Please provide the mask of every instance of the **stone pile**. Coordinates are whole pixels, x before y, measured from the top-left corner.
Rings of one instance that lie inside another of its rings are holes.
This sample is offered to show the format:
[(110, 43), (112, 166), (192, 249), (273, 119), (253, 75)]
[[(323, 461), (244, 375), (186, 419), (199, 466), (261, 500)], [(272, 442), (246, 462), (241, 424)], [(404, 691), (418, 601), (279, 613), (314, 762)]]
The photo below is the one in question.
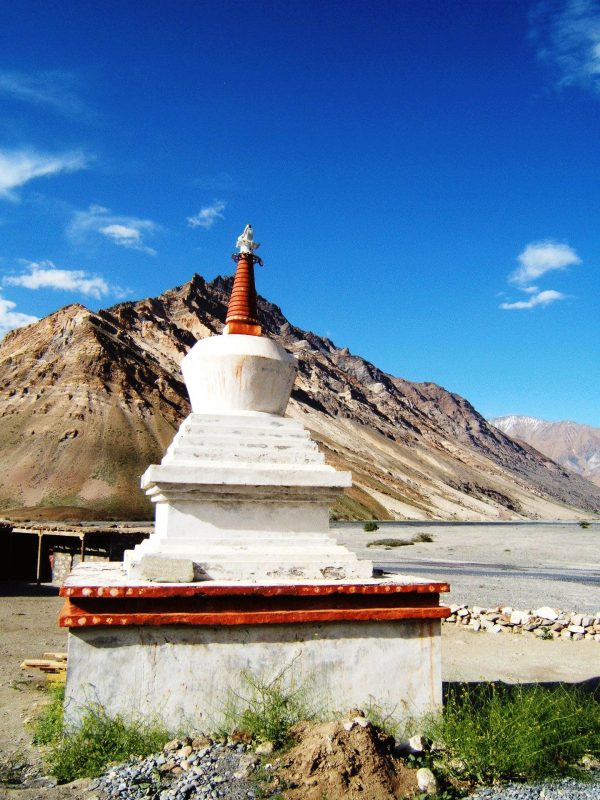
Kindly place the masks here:
[(600, 610), (594, 614), (584, 614), (573, 612), (567, 612), (547, 607), (542, 607), (535, 610), (520, 610), (507, 606), (503, 607), (485, 608), (463, 604), (450, 606), (451, 614), (444, 622), (466, 626), (475, 631), (483, 631), (496, 634), (507, 633), (533, 636), (544, 639), (594, 640), (600, 643)]
[(230, 800), (250, 800), (257, 796), (257, 786), (248, 779), (261, 759), (242, 742), (216, 742), (204, 736), (194, 738), (175, 739), (164, 747), (162, 752), (143, 758), (135, 758), (112, 769), (98, 781), (97, 786), (109, 800), (141, 800), (146, 797), (155, 800), (216, 800), (221, 797)]

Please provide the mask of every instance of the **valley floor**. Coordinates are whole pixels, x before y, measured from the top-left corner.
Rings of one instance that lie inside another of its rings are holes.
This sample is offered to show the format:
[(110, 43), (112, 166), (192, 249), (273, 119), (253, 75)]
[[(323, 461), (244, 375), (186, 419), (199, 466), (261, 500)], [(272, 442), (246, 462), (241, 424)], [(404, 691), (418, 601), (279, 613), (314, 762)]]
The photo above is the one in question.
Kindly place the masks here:
[[(366, 534), (361, 524), (336, 524), (336, 535), (344, 544), (383, 567), (418, 576), (449, 580), (453, 591), (442, 599), (446, 604), (464, 602), (474, 605), (508, 605), (522, 609), (548, 605), (570, 610), (593, 613), (600, 609), (600, 575), (599, 552), (600, 523), (583, 530), (578, 525), (430, 525), (382, 524), (377, 532)], [(0, 583), (0, 758), (21, 749), (29, 759), (36, 759), (25, 723), (35, 711), (35, 705), (44, 699), (43, 680), (35, 670), (22, 671), (19, 664), (26, 658), (41, 658), (44, 651), (65, 651), (67, 632), (58, 628), (57, 617), (62, 601), (53, 587), (18, 583)], [(540, 640), (516, 635), (494, 635), (445, 624), (443, 630), (443, 677), (445, 681), (486, 681), (499, 679), (514, 682), (582, 681), (600, 678), (600, 644), (593, 641)], [(387, 549), (366, 547), (368, 542), (383, 538), (408, 539), (426, 530), (435, 541)]]

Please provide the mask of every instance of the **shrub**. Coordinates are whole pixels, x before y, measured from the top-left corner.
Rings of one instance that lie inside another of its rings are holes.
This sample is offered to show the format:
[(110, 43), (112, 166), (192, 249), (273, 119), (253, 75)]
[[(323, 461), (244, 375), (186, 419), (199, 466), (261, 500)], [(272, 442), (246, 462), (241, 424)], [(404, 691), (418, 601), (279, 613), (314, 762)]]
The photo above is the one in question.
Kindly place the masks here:
[(503, 780), (541, 780), (551, 778), (563, 773), (576, 771), (577, 762), (585, 755), (600, 756), (600, 703), (598, 698), (577, 687), (505, 686), (494, 684), (480, 684), (475, 687), (451, 687), (447, 694), (442, 715), (424, 721), (425, 735), (442, 744), (444, 767), (451, 777), (482, 783), (491, 783)]
[(168, 731), (160, 725), (134, 721), (128, 722), (118, 715), (111, 719), (99, 705), (86, 708), (78, 728), (66, 731), (63, 720), (64, 687), (57, 687), (52, 690), (51, 702), (44, 707), (34, 725), (34, 743), (47, 746), (45, 758), (50, 773), (61, 783), (67, 783), (79, 778), (100, 776), (109, 763), (126, 761), (133, 756), (146, 756), (159, 751), (171, 737)]
[(271, 680), (267, 682), (248, 672), (242, 673), (242, 678), (247, 690), (243, 695), (233, 694), (229, 699), (226, 714), (226, 724), (231, 730), (235, 729), (257, 742), (272, 742), (276, 750), (289, 742), (289, 731), (298, 721), (314, 719), (316, 714), (309, 708), (305, 687), (291, 688), (287, 675), (290, 667), (286, 667)]
[(366, 522), (365, 523), (363, 527), (363, 528), (365, 532), (373, 532), (378, 530), (379, 526), (374, 521), (370, 520)]
[(378, 539), (368, 543), (366, 547), (381, 547), (387, 549), (404, 546), (408, 546), (413, 544), (413, 542), (409, 540), (389, 538), (382, 539)]
[(413, 543), (430, 543), (434, 541), (434, 537), (430, 534), (425, 532), (420, 532), (414, 536), (412, 540)]
[(591, 524), (589, 521), (585, 520), (582, 520), (579, 522), (579, 526), (584, 529), (585, 529), (589, 528)]

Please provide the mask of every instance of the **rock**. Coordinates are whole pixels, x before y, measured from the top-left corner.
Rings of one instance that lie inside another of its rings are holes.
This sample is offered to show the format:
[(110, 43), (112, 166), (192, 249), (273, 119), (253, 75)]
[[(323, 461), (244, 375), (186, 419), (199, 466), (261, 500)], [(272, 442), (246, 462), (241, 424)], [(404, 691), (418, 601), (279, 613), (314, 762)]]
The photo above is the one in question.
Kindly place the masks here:
[(416, 776), (419, 789), (429, 795), (436, 795), (438, 787), (437, 780), (431, 770), (427, 768), (421, 768), (417, 770)]
[(174, 739), (164, 745), (163, 750), (166, 753), (178, 750), (185, 744), (179, 739)]
[(194, 750), (198, 750), (212, 745), (212, 740), (204, 735), (200, 735), (192, 739), (191, 744)]
[(347, 720), (342, 723), (343, 725), (344, 730), (348, 732), (352, 730), (355, 724), (353, 720)]
[(482, 625), (480, 621), (472, 618), (470, 624), (474, 631), (478, 631), (481, 629)]
[(180, 749), (178, 753), (179, 757), (186, 758), (192, 754), (193, 749), (190, 745), (186, 745)]
[(363, 716), (359, 716), (354, 718), (354, 723), (355, 723), (361, 727), (365, 728), (371, 726), (371, 722), (365, 717)]
[(429, 749), (428, 743), (424, 736), (418, 735), (414, 735), (408, 740), (408, 744), (413, 753), (422, 753)]
[(573, 624), (568, 627), (568, 631), (569, 631), (573, 634), (585, 634), (585, 629), (584, 627), (580, 625)]
[(256, 746), (255, 751), (256, 755), (269, 755), (273, 753), (274, 747), (273, 742), (267, 741), (263, 742)]
[(534, 611), (534, 615), (541, 618), (545, 620), (549, 620), (553, 621), (557, 620), (559, 616), (557, 612), (553, 609), (549, 607), (541, 607)]
[(505, 629), (502, 625), (498, 624), (495, 624), (491, 627), (490, 632), (495, 634), (502, 633)]

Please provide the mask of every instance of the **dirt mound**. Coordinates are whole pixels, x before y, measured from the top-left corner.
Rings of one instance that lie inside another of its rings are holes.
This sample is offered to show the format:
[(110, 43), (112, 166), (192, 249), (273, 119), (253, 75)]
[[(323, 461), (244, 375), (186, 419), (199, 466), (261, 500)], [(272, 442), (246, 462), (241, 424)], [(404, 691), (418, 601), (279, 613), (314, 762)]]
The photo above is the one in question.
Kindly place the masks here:
[(277, 773), (284, 786), (283, 795), (287, 800), (349, 800), (395, 800), (400, 797), (412, 797), (417, 794), (418, 788), (415, 769), (408, 768), (393, 755), (394, 739), (384, 734), (363, 718), (356, 722), (351, 716), (349, 720), (321, 723), (300, 723), (292, 729), (295, 745), (281, 760)]

